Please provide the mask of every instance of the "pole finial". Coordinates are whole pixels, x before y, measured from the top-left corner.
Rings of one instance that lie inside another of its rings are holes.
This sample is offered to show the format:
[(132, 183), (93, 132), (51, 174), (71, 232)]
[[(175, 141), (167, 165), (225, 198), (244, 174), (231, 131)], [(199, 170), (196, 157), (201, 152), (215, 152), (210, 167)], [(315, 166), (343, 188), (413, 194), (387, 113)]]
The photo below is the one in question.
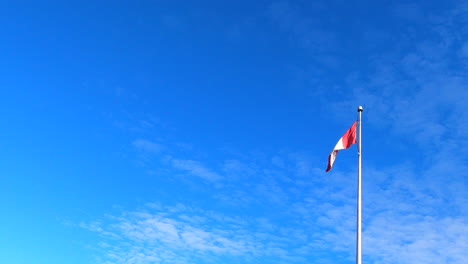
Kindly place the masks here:
[(363, 112), (363, 107), (362, 106), (358, 106), (357, 112), (358, 111), (359, 112)]

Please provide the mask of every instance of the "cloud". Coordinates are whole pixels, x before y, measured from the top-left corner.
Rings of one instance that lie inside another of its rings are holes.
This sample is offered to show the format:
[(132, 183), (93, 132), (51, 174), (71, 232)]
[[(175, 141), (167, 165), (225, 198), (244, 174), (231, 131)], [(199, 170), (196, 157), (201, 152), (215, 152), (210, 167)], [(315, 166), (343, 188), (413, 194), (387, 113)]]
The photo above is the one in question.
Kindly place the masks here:
[[(432, 172), (432, 168), (414, 173), (411, 168), (403, 166), (398, 168), (382, 169), (368, 169), (366, 174), (367, 182), (364, 197), (364, 226), (363, 241), (365, 257), (372, 260), (376, 263), (463, 263), (468, 255), (463, 248), (466, 247), (468, 230), (462, 226), (467, 224), (466, 217), (462, 212), (466, 209), (466, 201), (463, 201), (463, 194), (442, 186), (451, 185), (451, 181), (460, 181), (459, 176), (449, 180), (436, 177)], [(333, 240), (329, 241), (337, 245), (341, 242)], [(349, 245), (343, 244), (343, 248), (351, 249)], [(378, 180), (369, 180), (375, 177)], [(446, 211), (442, 208), (451, 208)], [(335, 216), (329, 219), (337, 219)]]
[(411, 263), (420, 264), (427, 263), (431, 264), (446, 263), (463, 263), (466, 259), (467, 255), (466, 250), (468, 246), (468, 241), (466, 238), (467, 230), (467, 221), (463, 218), (453, 218), (449, 217), (440, 219), (435, 219), (429, 216), (411, 215), (402, 216), (400, 215), (377, 215), (369, 224), (364, 233), (364, 244), (367, 250), (367, 257), (377, 263)]
[(171, 161), (174, 168), (185, 171), (191, 174), (206, 180), (211, 181), (216, 181), (222, 178), (221, 177), (220, 175), (207, 168), (200, 163), (200, 162), (192, 160), (190, 160), (172, 159), (174, 160)]
[[(119, 217), (109, 217), (106, 223), (101, 223), (101, 227), (91, 229), (108, 239), (102, 249), (105, 253), (105, 259), (117, 263), (161, 263), (177, 261), (183, 262), (188, 260), (207, 259), (214, 260), (227, 256), (227, 258), (236, 257), (272, 256), (288, 258), (289, 253), (284, 249), (291, 238), (266, 232), (275, 227), (265, 219), (254, 219), (225, 216), (215, 212), (205, 211), (184, 206), (161, 208), (157, 211), (146, 208), (140, 211), (124, 212)], [(112, 233), (116, 233), (120, 236), (108, 236)]]
[[(203, 261), (207, 263), (229, 262), (256, 263), (261, 259), (270, 263), (309, 263), (309, 259), (319, 259), (324, 263), (332, 259), (350, 260), (354, 257), (355, 215), (355, 173), (343, 173), (337, 168), (331, 176), (323, 172), (323, 168), (316, 168), (306, 159), (297, 155), (280, 156), (275, 154), (271, 160), (256, 167), (247, 165), (252, 162), (228, 159), (223, 163), (227, 174), (237, 172), (247, 177), (256, 177), (255, 181), (245, 181), (243, 177), (229, 179), (218, 178), (225, 183), (213, 197), (229, 194), (231, 199), (244, 201), (241, 205), (224, 201), (221, 203), (227, 211), (213, 210), (194, 206), (188, 203), (169, 206), (162, 204), (150, 204), (139, 210), (121, 211), (120, 215), (110, 216), (83, 227), (99, 234), (106, 246), (100, 246), (102, 263), (176, 263)], [(364, 192), (363, 255), (371, 263), (447, 263), (462, 264), (468, 256), (465, 251), (468, 235), (466, 227), (466, 200), (463, 187), (457, 182), (460, 176), (448, 179), (439, 173), (444, 170), (451, 175), (454, 170), (444, 166), (444, 161), (449, 157), (441, 156), (442, 161), (417, 172), (409, 164), (377, 169), (369, 166), (365, 168)], [(192, 160), (175, 160), (179, 169), (205, 174), (209, 169)], [(303, 188), (303, 181), (293, 181), (303, 177), (303, 166), (310, 172), (307, 188)], [(324, 256), (322, 252), (336, 252), (336, 257)], [(460, 171), (468, 169), (464, 164)], [(282, 167), (278, 168), (278, 159)]]
[[(456, 139), (466, 141), (468, 117), (465, 110), (467, 106), (468, 95), (466, 71), (466, 67), (454, 67), (454, 65), (466, 65), (457, 54), (453, 52), (453, 47), (459, 47), (464, 44), (453, 32), (458, 32), (458, 25), (455, 21), (460, 20), (459, 15), (456, 11), (448, 12), (446, 17), (440, 17), (432, 16), (425, 25), (414, 25), (424, 31), (424, 37), (416, 41), (406, 37), (400, 41), (409, 43), (408, 47), (382, 52), (370, 63), (373, 70), (369, 72), (354, 71), (346, 82), (345, 86), (351, 89), (346, 91), (348, 100), (342, 101), (333, 100), (331, 112), (342, 112), (341, 109), (349, 109), (363, 103), (365, 107), (365, 114), (368, 124), (386, 129), (390, 128), (392, 133), (406, 137), (412, 137), (423, 149), (440, 148), (448, 142)], [(411, 10), (416, 9), (412, 5)]]
[(162, 150), (162, 146), (159, 144), (148, 140), (142, 139), (137, 139), (132, 142), (132, 145), (139, 150), (143, 152), (152, 153), (157, 153), (161, 151)]

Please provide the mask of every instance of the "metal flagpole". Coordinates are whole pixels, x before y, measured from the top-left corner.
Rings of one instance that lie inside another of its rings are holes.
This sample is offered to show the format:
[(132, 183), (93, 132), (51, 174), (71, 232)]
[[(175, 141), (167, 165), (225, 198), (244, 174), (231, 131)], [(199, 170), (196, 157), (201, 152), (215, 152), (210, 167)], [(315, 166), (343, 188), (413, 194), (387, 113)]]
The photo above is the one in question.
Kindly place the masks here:
[(362, 106), (358, 106), (358, 135), (358, 172), (357, 195), (357, 221), (356, 244), (356, 264), (362, 264), (362, 258), (361, 227), (362, 214), (361, 213), (361, 204), (362, 200), (361, 191), (362, 184), (361, 177), (361, 163), (362, 153), (361, 142), (362, 144), (361, 138), (362, 116), (363, 108)]

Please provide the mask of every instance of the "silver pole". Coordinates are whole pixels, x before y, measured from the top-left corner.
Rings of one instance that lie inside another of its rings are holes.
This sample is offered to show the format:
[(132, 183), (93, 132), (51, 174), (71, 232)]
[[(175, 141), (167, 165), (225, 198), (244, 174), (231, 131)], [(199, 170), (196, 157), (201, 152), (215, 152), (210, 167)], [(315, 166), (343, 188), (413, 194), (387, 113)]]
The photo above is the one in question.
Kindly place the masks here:
[(362, 264), (362, 254), (361, 231), (361, 227), (362, 229), (361, 222), (362, 219), (361, 206), (362, 199), (361, 192), (362, 183), (361, 178), (361, 161), (362, 155), (361, 142), (362, 144), (361, 135), (361, 131), (362, 123), (361, 119), (362, 117), (363, 107), (359, 106), (357, 110), (358, 112), (358, 172), (357, 195), (357, 221), (356, 244), (356, 264)]

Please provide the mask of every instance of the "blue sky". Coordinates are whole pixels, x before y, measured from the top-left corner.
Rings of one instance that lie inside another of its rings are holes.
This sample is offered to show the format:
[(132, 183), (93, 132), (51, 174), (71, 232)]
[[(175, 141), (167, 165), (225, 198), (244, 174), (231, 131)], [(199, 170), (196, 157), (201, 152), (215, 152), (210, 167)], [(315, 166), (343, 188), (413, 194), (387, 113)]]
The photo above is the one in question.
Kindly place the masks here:
[(363, 104), (363, 263), (460, 264), (468, 259), (467, 177), (468, 165), (468, 1), (169, 1), (3, 1), (0, 5), (1, 115), (0, 136), (0, 263), (19, 264), (41, 263), (54, 264), (245, 263), (265, 264), (298, 263), (354, 263), (355, 231), (356, 147), (340, 152), (331, 172), (325, 173), (327, 157), (336, 142), (356, 118), (356, 107)]

